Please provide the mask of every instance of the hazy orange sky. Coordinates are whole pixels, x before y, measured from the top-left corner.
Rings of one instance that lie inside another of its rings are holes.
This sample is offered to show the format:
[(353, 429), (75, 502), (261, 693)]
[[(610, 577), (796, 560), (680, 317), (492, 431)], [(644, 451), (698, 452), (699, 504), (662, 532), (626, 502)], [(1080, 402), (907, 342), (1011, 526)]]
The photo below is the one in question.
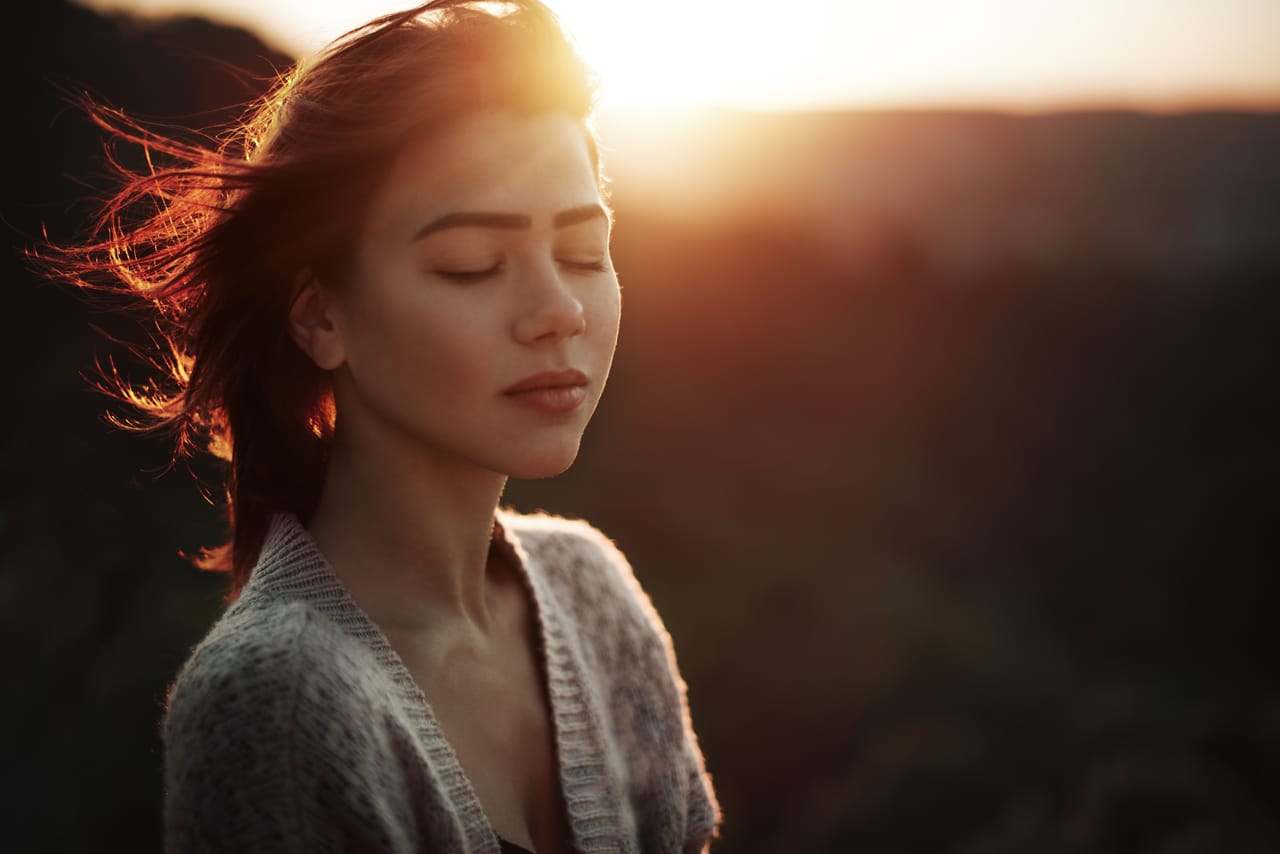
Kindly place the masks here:
[[(816, 0), (789, 4), (748, 0), (547, 0), (571, 29), (606, 82), (604, 106), (619, 108), (710, 104), (761, 109), (795, 109), (873, 106), (955, 106), (1034, 110), (1068, 107), (1131, 107), (1160, 110), (1213, 106), (1280, 109), (1280, 0), (897, 0)], [(90, 6), (143, 13), (194, 12), (254, 29), (270, 42), (294, 54), (310, 53), (351, 27), (406, 4), (382, 0), (88, 0)]]

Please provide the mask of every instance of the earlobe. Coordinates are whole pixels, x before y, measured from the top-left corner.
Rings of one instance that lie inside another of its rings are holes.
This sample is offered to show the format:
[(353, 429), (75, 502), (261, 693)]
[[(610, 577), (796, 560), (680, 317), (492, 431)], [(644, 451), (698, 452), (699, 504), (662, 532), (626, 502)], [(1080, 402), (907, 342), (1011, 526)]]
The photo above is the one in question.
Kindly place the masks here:
[(336, 321), (333, 294), (321, 284), (310, 271), (304, 271), (297, 279), (289, 310), (288, 323), (290, 334), (296, 344), (322, 370), (334, 370), (345, 361), (345, 354), (339, 325)]

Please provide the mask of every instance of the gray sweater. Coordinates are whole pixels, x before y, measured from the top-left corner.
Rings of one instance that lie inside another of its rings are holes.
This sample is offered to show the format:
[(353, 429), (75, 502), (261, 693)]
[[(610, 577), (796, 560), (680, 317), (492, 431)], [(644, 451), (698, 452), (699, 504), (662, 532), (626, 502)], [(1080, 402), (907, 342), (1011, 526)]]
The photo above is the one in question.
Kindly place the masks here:
[[(259, 560), (245, 588), (188, 658), (170, 691), (163, 727), (165, 751), (165, 839), (168, 852), (499, 852), (499, 841), (423, 694), (376, 624), (357, 606), (297, 518), (282, 514), (274, 519)], [(499, 511), (495, 540), (529, 582), (540, 625), (561, 785), (575, 848), (582, 852), (701, 852), (716, 832), (721, 814), (693, 730), (669, 635), (622, 555), (609, 540), (585, 523)]]

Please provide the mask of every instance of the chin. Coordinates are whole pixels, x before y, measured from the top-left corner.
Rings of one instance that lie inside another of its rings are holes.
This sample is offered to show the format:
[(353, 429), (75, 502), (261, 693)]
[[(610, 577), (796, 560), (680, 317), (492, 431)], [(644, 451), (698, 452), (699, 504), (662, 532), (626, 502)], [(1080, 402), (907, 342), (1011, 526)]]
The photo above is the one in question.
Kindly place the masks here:
[(575, 442), (569, 447), (550, 448), (530, 450), (505, 468), (507, 476), (519, 479), (543, 479), (558, 476), (568, 470), (577, 458), (579, 445)]

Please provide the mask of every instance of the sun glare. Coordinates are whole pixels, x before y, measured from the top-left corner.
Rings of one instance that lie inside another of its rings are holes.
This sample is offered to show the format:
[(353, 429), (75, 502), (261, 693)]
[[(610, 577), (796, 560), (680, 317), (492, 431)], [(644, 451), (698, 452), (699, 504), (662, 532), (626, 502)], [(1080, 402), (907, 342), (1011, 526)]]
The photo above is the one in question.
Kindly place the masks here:
[(809, 3), (802, 14), (786, 13), (777, 3), (740, 0), (613, 2), (606, 0), (560, 0), (553, 5), (575, 35), (586, 57), (603, 77), (603, 103), (609, 107), (683, 106), (712, 103), (760, 106), (771, 101), (782, 103), (794, 98), (797, 82), (816, 73), (826, 46), (819, 43), (826, 38), (820, 25), (827, 3)]
[[(713, 105), (754, 109), (793, 109), (872, 106), (939, 106), (1032, 109), (1088, 106), (1154, 108), (1236, 104), (1273, 110), (1280, 101), (1280, 4), (1273, 0), (1220, 0), (1212, 4), (1183, 0), (1080, 0), (1076, 4), (1044, 0), (913, 0), (908, 4), (871, 0), (813, 0), (799, 5), (762, 0), (545, 0), (567, 26), (603, 80), (602, 105), (607, 111)], [(300, 55), (312, 53), (342, 33), (374, 17), (406, 6), (408, 0), (79, 0), (94, 7), (148, 14), (195, 12), (226, 23), (248, 25), (281, 49)]]

